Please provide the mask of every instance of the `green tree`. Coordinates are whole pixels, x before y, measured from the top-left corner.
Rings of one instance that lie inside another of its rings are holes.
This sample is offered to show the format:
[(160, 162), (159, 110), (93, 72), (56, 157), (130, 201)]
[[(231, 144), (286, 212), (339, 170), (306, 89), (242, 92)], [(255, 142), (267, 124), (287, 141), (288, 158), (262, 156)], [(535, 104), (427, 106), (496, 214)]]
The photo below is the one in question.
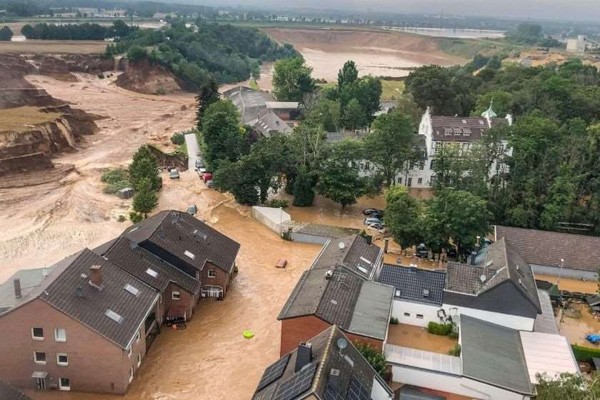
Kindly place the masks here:
[(373, 121), (375, 113), (380, 110), (380, 101), (382, 93), (382, 85), (380, 79), (369, 75), (360, 79), (358, 83), (358, 99), (365, 114), (365, 117), (369, 124)]
[(320, 125), (328, 132), (335, 132), (339, 131), (341, 120), (341, 111), (340, 104), (336, 101), (321, 97), (310, 108), (305, 114), (305, 121), (310, 125), (316, 126)]
[(427, 208), (425, 226), (429, 241), (433, 243), (434, 250), (440, 250), (437, 245), (447, 249), (451, 243), (459, 250), (470, 250), (476, 243), (477, 237), (484, 237), (490, 232), (492, 215), (488, 210), (488, 205), (486, 201), (468, 192), (450, 189), (446, 189), (438, 192), (434, 198), (430, 201)]
[(410, 73), (406, 81), (405, 90), (411, 94), (415, 102), (424, 110), (428, 107), (432, 107), (434, 112), (439, 115), (454, 115), (456, 110), (454, 102), (455, 94), (452, 89), (451, 81), (452, 77), (447, 69), (439, 66), (426, 66), (417, 69)]
[(384, 114), (375, 119), (372, 125), (372, 129), (365, 139), (365, 153), (366, 157), (377, 169), (383, 175), (388, 186), (395, 184), (395, 178), (407, 162), (414, 162), (419, 161), (419, 152), (416, 145), (416, 130), (413, 124), (410, 116), (404, 115), (397, 111), (388, 114)]
[(537, 393), (536, 400), (592, 400), (600, 398), (600, 377), (596, 372), (590, 380), (584, 379), (581, 375), (569, 374), (563, 373), (559, 378), (553, 379), (543, 375), (538, 377)]
[(0, 41), (11, 41), (13, 34), (12, 30), (7, 26), (3, 26), (0, 30)]
[(148, 53), (146, 49), (140, 46), (133, 46), (128, 50), (127, 54), (127, 58), (131, 61), (136, 62), (134, 61), (139, 61), (145, 59), (147, 59), (148, 55)]
[(365, 111), (358, 100), (354, 98), (355, 99), (351, 99), (344, 110), (344, 123), (347, 128), (354, 130), (364, 127), (367, 123), (367, 119), (365, 117)]
[(274, 93), (276, 98), (280, 101), (290, 101), (303, 102), (305, 95), (315, 90), (315, 83), (311, 75), (312, 69), (304, 64), (304, 60), (300, 57), (294, 57), (280, 60), (275, 63), (273, 77)]
[(152, 181), (148, 178), (142, 178), (139, 183), (137, 191), (133, 199), (133, 208), (135, 212), (139, 213), (144, 215), (144, 219), (157, 205), (158, 203), (158, 198), (155, 191), (152, 188)]
[(505, 91), (499, 90), (494, 90), (480, 95), (477, 97), (475, 110), (473, 114), (476, 116), (479, 116), (490, 107), (490, 103), (493, 105), (493, 109), (499, 116), (503, 116), (511, 112), (511, 108), (512, 98), (511, 94)]
[(129, 180), (136, 191), (140, 190), (142, 181), (147, 178), (150, 182), (150, 187), (152, 191), (156, 191), (160, 190), (162, 183), (158, 171), (158, 166), (155, 158), (147, 146), (141, 146), (133, 156), (133, 160), (129, 167)]
[(293, 205), (299, 207), (308, 207), (313, 205), (315, 194), (314, 189), (315, 183), (314, 185), (315, 178), (308, 172), (306, 168), (302, 167), (299, 172), (294, 181), (293, 192), (294, 198)]
[(317, 186), (318, 193), (328, 198), (341, 205), (342, 209), (349, 205), (355, 204), (358, 198), (367, 193), (369, 186), (368, 179), (360, 176), (360, 172), (358, 164), (361, 158), (362, 147), (360, 142), (353, 140), (345, 140), (331, 146), (328, 158), (323, 161)]
[(403, 186), (392, 186), (387, 191), (385, 195), (386, 202), (385, 217), (386, 226), (392, 235), (395, 242), (399, 244), (401, 248), (406, 249), (419, 244), (424, 241), (423, 232), (423, 225), (424, 211), (422, 203), (418, 200), (410, 196), (407, 188)]
[(564, 222), (569, 220), (571, 210), (575, 203), (577, 186), (575, 177), (573, 176), (572, 169), (567, 165), (562, 165), (558, 175), (548, 190), (548, 199), (543, 206), (543, 210), (540, 216), (540, 225), (543, 229), (550, 230), (554, 230), (559, 228), (559, 222)]
[(215, 171), (219, 168), (219, 164), (224, 160), (228, 160), (234, 162), (247, 152), (247, 138), (243, 130), (240, 125), (239, 113), (231, 101), (227, 100), (219, 100), (209, 105), (202, 118), (202, 136), (206, 150), (205, 155), (207, 163)]
[(386, 359), (384, 354), (376, 349), (368, 343), (354, 342), (356, 348), (379, 375), (383, 378), (386, 372)]
[(312, 124), (307, 121), (302, 123), (294, 129), (291, 139), (293, 147), (300, 165), (304, 167), (309, 171), (313, 171), (318, 170), (326, 147), (326, 134), (322, 126)]
[(214, 103), (220, 99), (219, 86), (216, 80), (212, 76), (208, 81), (202, 88), (200, 94), (196, 97), (197, 105), (197, 125), (199, 130), (203, 129), (202, 128), (202, 119), (206, 111), (210, 105)]

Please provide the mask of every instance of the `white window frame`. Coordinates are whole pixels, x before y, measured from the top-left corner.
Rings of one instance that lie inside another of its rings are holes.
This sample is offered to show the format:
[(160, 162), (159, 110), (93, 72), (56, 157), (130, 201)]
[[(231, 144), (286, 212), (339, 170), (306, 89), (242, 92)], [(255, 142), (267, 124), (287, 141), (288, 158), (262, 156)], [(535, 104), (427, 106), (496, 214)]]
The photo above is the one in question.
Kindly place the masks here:
[[(42, 351), (34, 351), (33, 353), (33, 357), (34, 361), (36, 364), (45, 365), (47, 364), (47, 356), (46, 352)], [(37, 353), (44, 354), (45, 361), (39, 361), (37, 358)]]
[(138, 368), (140, 366), (142, 361), (142, 356), (140, 351), (137, 355), (137, 364)]
[[(67, 340), (66, 330), (63, 328), (55, 328), (54, 331), (55, 341), (58, 342), (66, 342)], [(64, 333), (64, 339), (59, 337), (58, 335), (59, 331), (65, 332)]]
[(129, 383), (131, 383), (134, 377), (134, 367), (132, 366), (130, 366), (129, 375)]
[[(68, 356), (66, 353), (57, 353), (56, 355), (56, 359), (57, 365), (62, 366), (67, 366), (69, 365)], [(60, 357), (63, 356), (67, 358), (67, 361), (65, 362), (60, 361)]]
[[(70, 378), (68, 378), (60, 377), (59, 379), (58, 377), (59, 390), (64, 391), (70, 391), (71, 389), (70, 382)], [(62, 379), (66, 379), (69, 381), (68, 386), (63, 386), (62, 381)]]
[(128, 357), (131, 358), (132, 352), (132, 346), (133, 348), (132, 344), (128, 349)]
[[(35, 340), (43, 341), (44, 339), (44, 328), (40, 327), (32, 327), (31, 330), (32, 339)], [(34, 335), (34, 329), (41, 329), (42, 331), (42, 335), (41, 337), (37, 336)]]
[(209, 270), (208, 271), (208, 275), (207, 273), (208, 278), (216, 278), (216, 271), (212, 269), (211, 269)]
[(173, 291), (171, 294), (172, 301), (173, 300), (180, 300), (181, 298), (181, 293), (178, 291)]

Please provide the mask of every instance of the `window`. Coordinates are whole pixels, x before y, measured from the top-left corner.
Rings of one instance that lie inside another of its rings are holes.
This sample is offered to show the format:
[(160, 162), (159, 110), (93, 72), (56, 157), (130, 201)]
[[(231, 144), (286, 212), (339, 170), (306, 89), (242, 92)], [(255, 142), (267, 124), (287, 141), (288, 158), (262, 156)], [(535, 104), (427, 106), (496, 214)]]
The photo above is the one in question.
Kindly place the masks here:
[(418, 319), (422, 319), (425, 317), (421, 314), (416, 314), (416, 318)]
[(108, 308), (104, 314), (112, 320), (120, 324), (123, 320), (123, 317), (117, 313), (112, 310), (109, 309)]
[(431, 176), (430, 181), (430, 186), (433, 186), (435, 183), (436, 176)]
[(59, 389), (63, 391), (70, 391), (70, 382), (69, 378), (60, 378), (59, 381)]
[(418, 178), (418, 184), (422, 184), (422, 178)]
[(430, 169), (433, 170), (435, 165), (435, 159), (432, 159), (430, 162)]
[(124, 286), (124, 290), (125, 290), (133, 295), (137, 297), (139, 293), (139, 289), (129, 284), (127, 284)]
[(145, 272), (149, 275), (155, 278), (157, 278), (158, 274), (157, 272), (150, 268), (148, 268)]
[(195, 254), (194, 254), (191, 252), (187, 250), (185, 250), (184, 253), (186, 256), (192, 259), (195, 259)]
[(67, 354), (63, 353), (58, 353), (57, 356), (57, 365), (62, 366), (68, 366), (68, 358)]
[(398, 178), (398, 184), (402, 184), (402, 178), (400, 178), (402, 177)]
[(45, 352), (41, 352), (35, 351), (34, 354), (34, 362), (38, 364), (46, 364), (46, 354)]
[(180, 300), (181, 296), (179, 291), (173, 291), (172, 294), (172, 300)]
[(132, 382), (134, 375), (134, 370), (133, 366), (130, 367), (129, 376), (129, 382)]
[(216, 271), (214, 270), (209, 270), (208, 273), (208, 277), (211, 278), (216, 278)]
[(138, 353), (137, 358), (137, 366), (139, 367), (141, 364), (142, 358), (141, 353)]
[(131, 345), (128, 349), (128, 357), (130, 358), (132, 354), (132, 347)]
[(401, 290), (397, 289), (395, 291), (395, 297), (401, 297)]
[(55, 332), (55, 341), (60, 342), (66, 342), (66, 332), (64, 328), (56, 328), (54, 334)]
[(407, 186), (411, 187), (409, 186), (412, 186), (412, 178), (408, 178), (407, 185)]
[(32, 338), (36, 340), (43, 340), (44, 338), (44, 333), (43, 328), (39, 327), (33, 327), (32, 330)]

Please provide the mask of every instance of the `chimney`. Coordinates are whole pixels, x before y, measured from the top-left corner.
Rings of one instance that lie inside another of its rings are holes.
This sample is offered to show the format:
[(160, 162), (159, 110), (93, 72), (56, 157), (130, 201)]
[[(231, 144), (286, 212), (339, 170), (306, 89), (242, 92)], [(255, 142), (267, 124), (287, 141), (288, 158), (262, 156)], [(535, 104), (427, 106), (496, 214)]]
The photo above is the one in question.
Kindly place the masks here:
[(20, 280), (21, 279), (17, 278), (13, 280), (14, 288), (15, 299), (20, 299), (22, 296), (22, 294)]
[(296, 355), (295, 372), (297, 372), (307, 365), (312, 361), (312, 343), (303, 343), (299, 344)]
[(90, 279), (89, 284), (101, 290), (103, 281), (102, 274), (102, 269), (101, 265), (92, 265), (90, 268)]

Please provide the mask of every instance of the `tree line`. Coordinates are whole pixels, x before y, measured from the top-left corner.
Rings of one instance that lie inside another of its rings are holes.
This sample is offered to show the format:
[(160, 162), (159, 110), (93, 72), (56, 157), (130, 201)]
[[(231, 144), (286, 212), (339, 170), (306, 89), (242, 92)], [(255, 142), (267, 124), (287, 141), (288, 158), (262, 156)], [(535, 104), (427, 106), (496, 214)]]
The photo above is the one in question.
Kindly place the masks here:
[(43, 23), (37, 24), (33, 26), (29, 24), (24, 25), (21, 29), (21, 33), (28, 39), (53, 40), (101, 40), (118, 37), (124, 37), (137, 29), (128, 25), (122, 21), (116, 21), (110, 26), (102, 26), (96, 23), (70, 24), (60, 25)]

